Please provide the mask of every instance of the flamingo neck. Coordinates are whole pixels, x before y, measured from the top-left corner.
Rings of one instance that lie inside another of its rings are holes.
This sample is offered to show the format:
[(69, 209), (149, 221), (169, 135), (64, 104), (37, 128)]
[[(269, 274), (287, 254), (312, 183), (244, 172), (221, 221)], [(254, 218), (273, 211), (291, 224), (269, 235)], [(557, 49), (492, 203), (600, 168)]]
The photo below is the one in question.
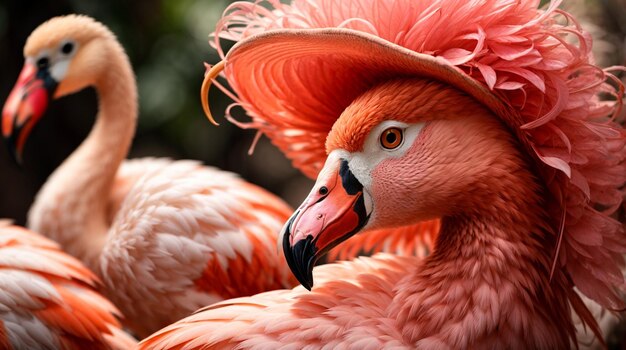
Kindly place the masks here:
[(68, 253), (78, 257), (91, 267), (94, 267), (106, 240), (109, 227), (108, 203), (113, 182), (119, 166), (128, 153), (135, 129), (137, 116), (137, 90), (131, 66), (121, 46), (117, 42), (111, 50), (117, 54), (111, 54), (107, 71), (94, 85), (99, 97), (99, 111), (94, 126), (86, 139), (72, 155), (53, 173), (39, 193), (29, 215), (29, 227), (58, 241)]
[(516, 165), (504, 164), (490, 186), (476, 186), (477, 190), (461, 203), (461, 211), (443, 218), (440, 234), (432, 254), (399, 283), (393, 308), (406, 340), (412, 343), (424, 343), (426, 348), (442, 346), (442, 342), (453, 348), (465, 348), (483, 344), (500, 344), (499, 348), (523, 347), (534, 348), (568, 348), (574, 331), (567, 296), (568, 287), (565, 278), (558, 272), (550, 282), (550, 269), (556, 240), (547, 219), (542, 198), (546, 198), (545, 191), (521, 160)]

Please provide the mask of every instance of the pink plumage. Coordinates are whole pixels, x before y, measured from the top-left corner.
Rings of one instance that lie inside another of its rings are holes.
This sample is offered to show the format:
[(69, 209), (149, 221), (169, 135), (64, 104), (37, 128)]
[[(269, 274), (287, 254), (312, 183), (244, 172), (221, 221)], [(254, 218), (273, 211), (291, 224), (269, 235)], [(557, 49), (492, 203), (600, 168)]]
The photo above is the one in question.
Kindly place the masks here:
[[(269, 9), (258, 3), (237, 2), (231, 5), (218, 25), (213, 44), (227, 62), (224, 73), (237, 95), (236, 100), (252, 118), (252, 122), (237, 124), (258, 129), (293, 160), (294, 165), (312, 177), (318, 172), (325, 158), (324, 147), (326, 136), (342, 110), (373, 82), (389, 75), (398, 74), (399, 64), (370, 57), (358, 62), (359, 66), (346, 63), (350, 52), (339, 50), (322, 56), (316, 44), (302, 45), (288, 54), (285, 48), (279, 48), (263, 57), (231, 53), (225, 56), (220, 47), (219, 38), (243, 42), (237, 47), (242, 51), (247, 38), (269, 31), (287, 29), (341, 28), (374, 40), (383, 39), (390, 48), (433, 56), (439, 64), (459, 70), (492, 94), (488, 97), (479, 87), (460, 87), (475, 97), (494, 98), (505, 107), (504, 111), (494, 103), (482, 101), (510, 126), (535, 162), (552, 195), (547, 204), (560, 238), (555, 267), (566, 269), (575, 284), (583, 293), (611, 310), (625, 307), (615, 292), (624, 284), (621, 272), (626, 245), (623, 226), (610, 217), (623, 200), (619, 189), (626, 180), (626, 133), (611, 119), (620, 111), (623, 87), (610, 72), (595, 66), (591, 54), (591, 38), (570, 15), (558, 9), (559, 1), (552, 1), (543, 9), (538, 9), (539, 1), (488, 0), (480, 3), (443, 0), (424, 1), (394, 0), (312, 1), (296, 0), (288, 4), (268, 0)], [(432, 73), (444, 80), (449, 74), (443, 71)]]
[(20, 227), (9, 225), (5, 220), (0, 220), (0, 316), (0, 348), (5, 349), (105, 349), (126, 349), (135, 346), (135, 340), (123, 331), (116, 317), (122, 316), (111, 302), (95, 291), (99, 282), (96, 276), (77, 260), (61, 251), (57, 244), (33, 232)]

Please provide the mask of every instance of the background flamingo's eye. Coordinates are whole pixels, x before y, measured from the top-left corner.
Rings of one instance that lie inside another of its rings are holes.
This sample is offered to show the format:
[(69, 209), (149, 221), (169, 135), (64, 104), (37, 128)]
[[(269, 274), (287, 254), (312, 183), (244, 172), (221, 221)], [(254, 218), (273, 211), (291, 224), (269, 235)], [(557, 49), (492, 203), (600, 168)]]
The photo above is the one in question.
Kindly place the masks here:
[(74, 44), (71, 42), (66, 42), (61, 46), (60, 50), (64, 55), (68, 55), (72, 53), (74, 49)]

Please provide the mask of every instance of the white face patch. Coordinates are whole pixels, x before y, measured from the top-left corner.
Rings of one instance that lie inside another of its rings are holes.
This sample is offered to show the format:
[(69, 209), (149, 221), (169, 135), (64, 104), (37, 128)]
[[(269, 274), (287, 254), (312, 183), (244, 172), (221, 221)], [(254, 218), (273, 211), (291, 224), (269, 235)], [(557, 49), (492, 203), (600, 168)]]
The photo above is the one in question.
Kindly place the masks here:
[(63, 40), (56, 49), (45, 49), (34, 56), (26, 57), (26, 61), (38, 67), (39, 69), (41, 60), (47, 60), (48, 71), (50, 75), (56, 82), (60, 82), (65, 78), (72, 59), (77, 51), (78, 47), (77, 43), (71, 40)]
[[(383, 122), (371, 130), (364, 143), (363, 151), (350, 153), (349, 166), (351, 171), (366, 189), (370, 190), (372, 181), (371, 176), (372, 172), (378, 165), (382, 161), (389, 158), (399, 158), (405, 155), (407, 151), (411, 148), (415, 140), (425, 125), (424, 123), (408, 124), (397, 121), (390, 120)], [(384, 148), (381, 144), (381, 133), (390, 128), (397, 128), (401, 130), (403, 139), (401, 143), (397, 148), (391, 149)]]
[(70, 63), (70, 59), (62, 59), (51, 65), (50, 70), (50, 74), (54, 79), (54, 80), (58, 82), (62, 81), (66, 74)]

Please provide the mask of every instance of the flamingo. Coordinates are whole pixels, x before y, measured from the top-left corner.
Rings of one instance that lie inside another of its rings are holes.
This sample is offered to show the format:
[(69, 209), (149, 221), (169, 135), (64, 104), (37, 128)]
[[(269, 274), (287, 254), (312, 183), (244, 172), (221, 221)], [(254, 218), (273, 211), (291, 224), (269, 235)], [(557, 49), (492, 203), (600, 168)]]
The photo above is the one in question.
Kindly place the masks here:
[(123, 331), (117, 319), (121, 315), (114, 306), (96, 291), (97, 277), (76, 259), (62, 252), (57, 244), (29, 230), (11, 225), (5, 220), (0, 220), (0, 284), (3, 288), (0, 292), (0, 348), (5, 349), (115, 349), (124, 350), (135, 346), (135, 340)]
[(282, 200), (230, 173), (201, 165), (197, 162), (150, 158), (124, 161), (134, 133), (137, 115), (136, 85), (128, 58), (113, 34), (102, 24), (86, 16), (70, 15), (51, 19), (39, 26), (28, 39), (24, 49), (25, 65), (4, 107), (2, 118), (2, 132), (19, 159), (29, 133), (47, 108), (49, 100), (73, 93), (89, 86), (94, 86), (99, 96), (99, 113), (93, 129), (85, 141), (50, 177), (38, 194), (28, 216), (29, 228), (57, 241), (70, 254), (79, 258), (103, 280), (103, 293), (124, 313), (126, 325), (139, 336), (145, 336), (189, 314), (199, 308), (221, 300), (295, 285), (285, 263), (277, 257), (275, 241), (281, 226), (292, 211)]
[[(466, 348), (557, 349), (574, 347), (577, 339), (573, 313), (602, 340), (598, 325), (576, 290), (609, 311), (625, 308), (618, 294), (625, 282), (620, 270), (626, 245), (623, 225), (610, 217), (623, 200), (620, 188), (626, 180), (626, 131), (610, 118), (620, 111), (623, 87), (606, 71), (592, 64), (590, 39), (569, 14), (557, 9), (558, 0), (539, 10), (539, 1), (486, 0), (482, 2), (385, 0), (324, 1), (294, 0), (288, 4), (272, 1), (266, 4), (237, 2), (227, 10), (215, 33), (216, 46), (224, 59), (206, 74), (203, 95), (220, 72), (226, 76), (236, 103), (245, 108), (253, 121), (242, 126), (260, 129), (303, 170), (319, 174), (309, 195), (284, 226), (280, 240), (288, 263), (303, 286), (224, 301), (210, 306), (150, 336), (139, 344), (139, 349), (297, 349)], [(442, 225), (430, 255), (424, 259), (386, 254), (312, 268), (320, 257), (358, 232), (390, 228), (439, 217)], [(238, 41), (226, 55), (222, 54), (218, 38)], [(614, 100), (601, 100), (600, 96), (615, 96)]]

